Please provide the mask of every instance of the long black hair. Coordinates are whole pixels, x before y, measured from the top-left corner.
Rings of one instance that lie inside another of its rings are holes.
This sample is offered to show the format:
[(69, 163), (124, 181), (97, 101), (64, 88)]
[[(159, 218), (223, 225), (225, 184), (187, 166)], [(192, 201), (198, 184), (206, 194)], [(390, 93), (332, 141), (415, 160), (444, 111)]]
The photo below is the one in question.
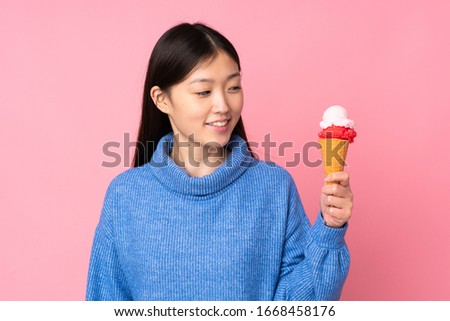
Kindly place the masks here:
[[(150, 95), (151, 88), (158, 85), (163, 91), (180, 82), (201, 62), (216, 55), (219, 50), (225, 52), (237, 63), (240, 72), (241, 69), (239, 57), (233, 45), (225, 37), (215, 30), (201, 23), (190, 24), (183, 23), (173, 27), (164, 33), (157, 42), (150, 57), (144, 87), (141, 118), (133, 163), (135, 168), (141, 166), (150, 161), (158, 143), (162, 137), (172, 131), (168, 115), (160, 111), (155, 105)], [(246, 140), (248, 149), (252, 154), (245, 131), (241, 117), (232, 132)]]

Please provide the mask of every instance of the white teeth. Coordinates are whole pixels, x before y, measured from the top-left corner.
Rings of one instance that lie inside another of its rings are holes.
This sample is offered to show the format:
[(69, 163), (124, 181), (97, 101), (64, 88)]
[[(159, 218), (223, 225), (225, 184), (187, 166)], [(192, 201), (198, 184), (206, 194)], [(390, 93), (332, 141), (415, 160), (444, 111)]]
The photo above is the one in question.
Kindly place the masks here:
[(222, 127), (226, 125), (228, 121), (225, 121), (221, 122), (217, 122), (209, 123), (209, 125), (220, 127)]

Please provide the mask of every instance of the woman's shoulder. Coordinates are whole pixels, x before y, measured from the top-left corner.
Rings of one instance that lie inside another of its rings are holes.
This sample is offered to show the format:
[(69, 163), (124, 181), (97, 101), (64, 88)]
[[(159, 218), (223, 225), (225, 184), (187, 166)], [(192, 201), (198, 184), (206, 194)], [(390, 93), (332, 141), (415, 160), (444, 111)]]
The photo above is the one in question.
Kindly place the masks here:
[(293, 182), (293, 178), (289, 171), (283, 167), (279, 165), (274, 162), (265, 161), (263, 160), (255, 159), (252, 163), (248, 170), (249, 174), (257, 176), (263, 178), (267, 181), (275, 181), (279, 183), (289, 183)]
[(107, 189), (116, 192), (121, 192), (123, 191), (128, 193), (134, 190), (134, 189), (141, 188), (143, 184), (151, 184), (153, 177), (149, 171), (146, 165), (130, 168), (118, 174), (112, 178)]

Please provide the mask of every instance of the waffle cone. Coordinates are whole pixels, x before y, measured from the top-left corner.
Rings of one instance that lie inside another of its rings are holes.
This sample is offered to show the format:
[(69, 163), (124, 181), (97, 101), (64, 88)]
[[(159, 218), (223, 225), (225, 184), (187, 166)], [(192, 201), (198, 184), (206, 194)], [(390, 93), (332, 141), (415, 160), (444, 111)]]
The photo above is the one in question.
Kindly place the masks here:
[[(327, 176), (331, 173), (339, 171), (343, 171), (345, 164), (349, 142), (348, 140), (344, 140), (336, 138), (320, 138), (319, 142), (321, 146), (321, 150), (325, 176)], [(330, 184), (331, 182), (327, 182)]]

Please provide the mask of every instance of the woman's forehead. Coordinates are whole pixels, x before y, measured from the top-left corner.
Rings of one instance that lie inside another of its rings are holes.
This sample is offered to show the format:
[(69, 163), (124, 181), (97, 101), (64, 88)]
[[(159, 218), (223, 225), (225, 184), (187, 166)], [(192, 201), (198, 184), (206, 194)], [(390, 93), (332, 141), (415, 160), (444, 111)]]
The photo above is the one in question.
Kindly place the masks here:
[(198, 82), (212, 82), (217, 79), (225, 77), (227, 81), (228, 80), (240, 76), (240, 71), (238, 66), (236, 62), (227, 54), (221, 52), (216, 55), (198, 64), (186, 78), (185, 81), (186, 83), (190, 84)]

